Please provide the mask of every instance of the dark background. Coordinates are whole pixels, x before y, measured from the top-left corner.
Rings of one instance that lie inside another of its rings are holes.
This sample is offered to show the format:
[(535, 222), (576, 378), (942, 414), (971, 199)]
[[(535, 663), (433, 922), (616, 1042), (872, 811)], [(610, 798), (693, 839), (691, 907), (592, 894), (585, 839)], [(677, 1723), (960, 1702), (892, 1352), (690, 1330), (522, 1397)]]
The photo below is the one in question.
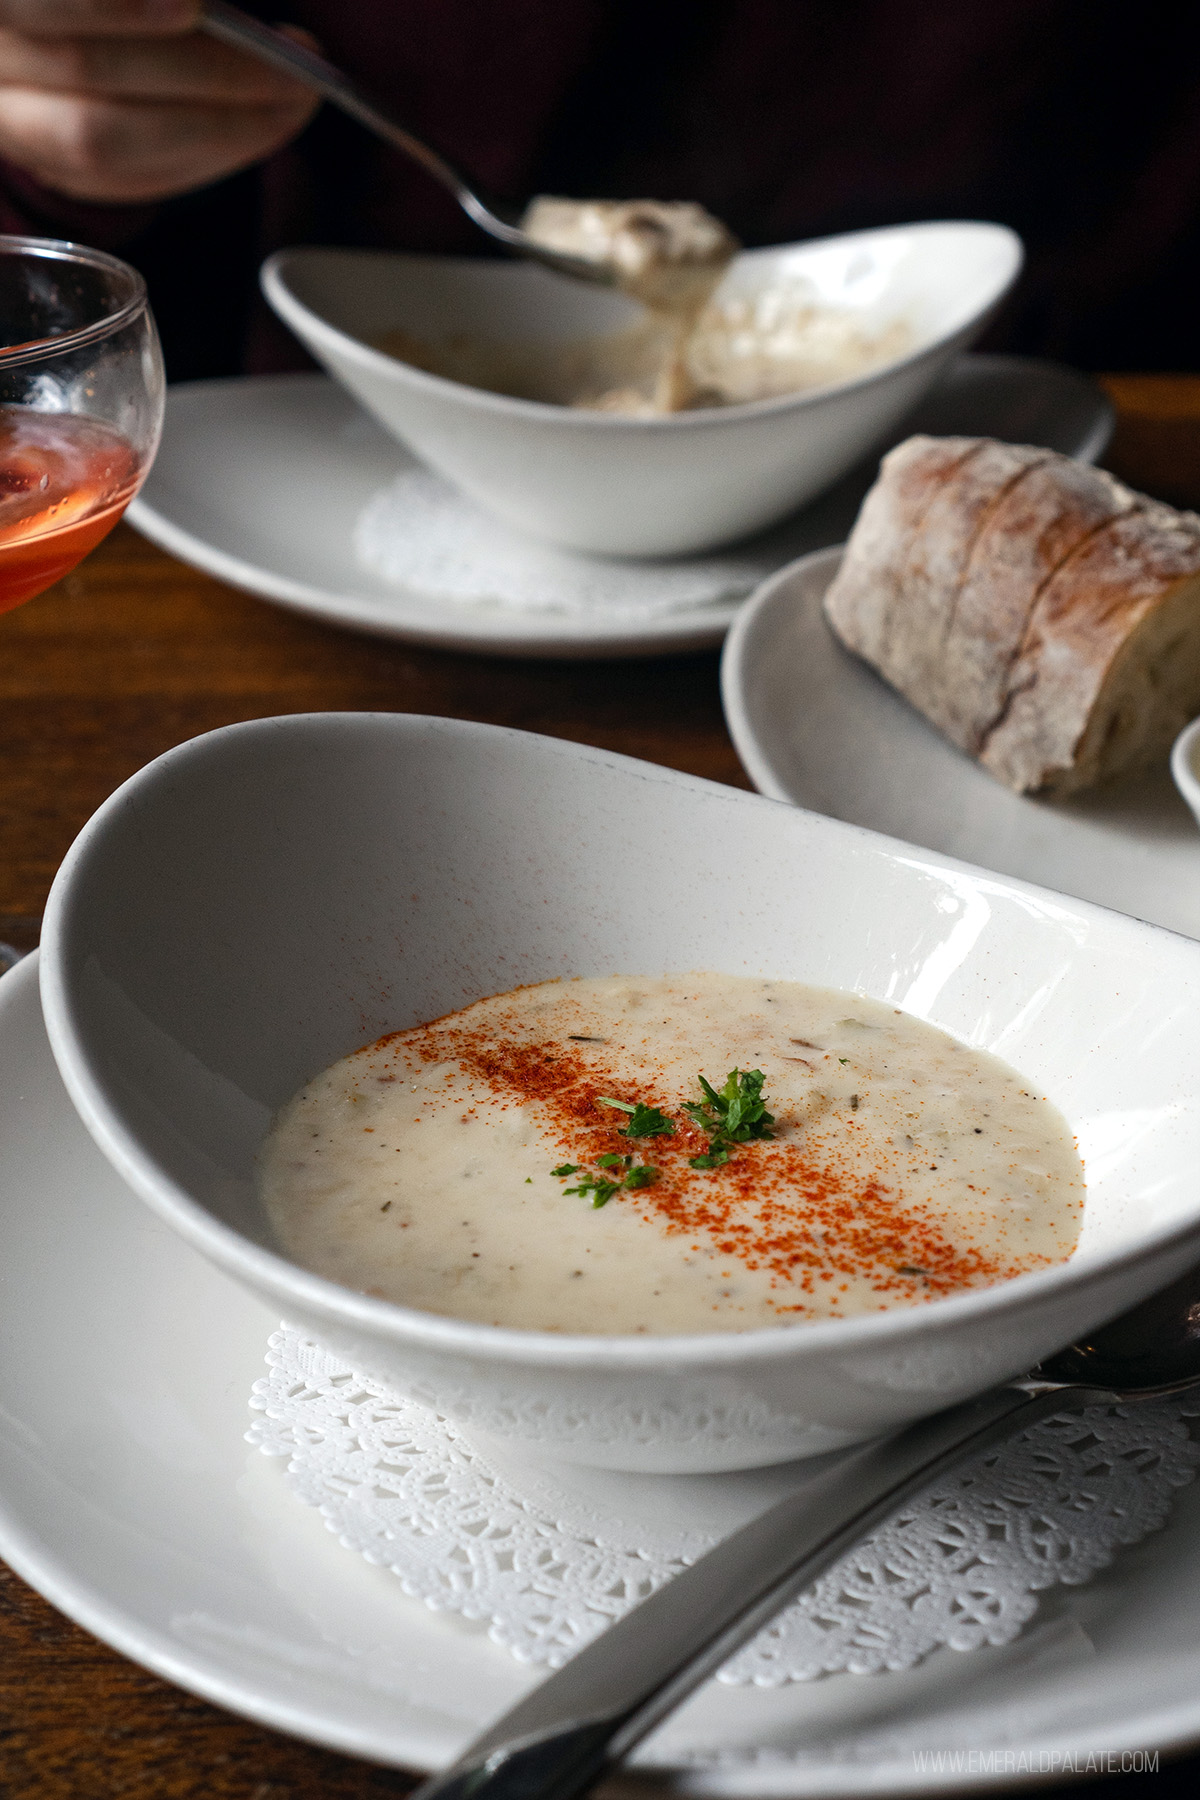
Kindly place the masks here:
[[(493, 194), (521, 200), (537, 192), (700, 199), (752, 246), (925, 218), (985, 218), (1013, 225), (1028, 245), (1027, 270), (985, 346), (1060, 358), (1091, 370), (1192, 370), (1198, 366), (1196, 293), (1200, 266), (1200, 7), (1106, 0), (526, 0), (262, 0), (256, 10), (274, 21), (284, 12)], [(0, 208), (9, 229), (57, 230), (121, 252), (147, 272), (173, 379), (304, 365), (303, 355), (267, 316), (256, 294), (257, 265), (267, 251), (296, 241), (483, 254), (487, 245), (426, 175), (327, 107), (297, 141), (263, 166), (157, 208), (87, 208), (46, 193), (17, 171), (0, 172)]]

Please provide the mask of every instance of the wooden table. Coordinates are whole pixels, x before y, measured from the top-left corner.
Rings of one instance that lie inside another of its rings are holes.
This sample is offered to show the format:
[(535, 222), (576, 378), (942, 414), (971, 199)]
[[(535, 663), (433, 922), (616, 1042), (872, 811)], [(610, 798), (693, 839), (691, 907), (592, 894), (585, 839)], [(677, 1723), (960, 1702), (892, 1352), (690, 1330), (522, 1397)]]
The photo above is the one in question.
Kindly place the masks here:
[[(186, 738), (229, 722), (294, 711), (356, 709), (422, 712), (494, 722), (607, 747), (745, 788), (749, 786), (725, 730), (719, 705), (716, 654), (608, 664), (486, 660), (346, 635), (239, 593), (172, 560), (123, 526), (83, 566), (52, 591), (0, 620), (0, 939), (31, 949), (50, 880), (75, 833), (105, 796), (144, 763)], [(0, 1564), (0, 1800), (356, 1800), (408, 1792), (412, 1779), (302, 1745), (232, 1717), (146, 1673), (73, 1626)], [(1121, 416), (1108, 464), (1132, 482), (1179, 504), (1200, 506), (1200, 377), (1121, 376), (1107, 382)], [(1200, 1788), (1200, 1756), (1152, 1778), (1129, 1776), (1069, 1791), (1113, 1796), (1190, 1794)]]

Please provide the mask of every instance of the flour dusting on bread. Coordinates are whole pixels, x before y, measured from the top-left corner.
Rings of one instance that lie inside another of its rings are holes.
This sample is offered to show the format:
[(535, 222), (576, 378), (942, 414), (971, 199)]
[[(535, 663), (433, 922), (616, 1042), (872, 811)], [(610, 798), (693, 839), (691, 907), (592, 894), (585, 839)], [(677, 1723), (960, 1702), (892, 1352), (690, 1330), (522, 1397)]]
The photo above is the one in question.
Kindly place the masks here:
[(876, 669), (950, 739), (1016, 791), (1074, 791), (1164, 757), (1175, 735), (1200, 709), (1200, 518), (1135, 494), (1110, 475), (1045, 450), (981, 440), (913, 437), (886, 456), (825, 600), (826, 617), (841, 640)]

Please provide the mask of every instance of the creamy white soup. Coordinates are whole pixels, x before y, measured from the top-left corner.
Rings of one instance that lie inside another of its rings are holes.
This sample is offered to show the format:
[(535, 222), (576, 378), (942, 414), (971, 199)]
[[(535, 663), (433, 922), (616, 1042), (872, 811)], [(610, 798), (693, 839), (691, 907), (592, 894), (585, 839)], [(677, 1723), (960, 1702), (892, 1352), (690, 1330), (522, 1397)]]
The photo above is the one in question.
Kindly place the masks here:
[(901, 320), (876, 330), (866, 329), (855, 312), (817, 304), (804, 286), (769, 288), (753, 297), (714, 301), (683, 324), (653, 312), (638, 324), (616, 333), (560, 342), (496, 340), (475, 333), (453, 332), (435, 340), (396, 330), (380, 335), (375, 347), (412, 366), (470, 386), (571, 408), (646, 417), (775, 398), (849, 381), (905, 354), (915, 342), (911, 328)]
[(704, 304), (739, 249), (738, 241), (723, 223), (694, 202), (575, 200), (540, 195), (528, 207), (520, 223), (527, 235), (552, 250), (581, 259), (607, 271), (614, 283), (659, 313), (694, 316)]
[(593, 263), (648, 310), (641, 323), (619, 332), (560, 342), (500, 340), (458, 330), (434, 339), (395, 329), (374, 339), (378, 349), (429, 373), (511, 396), (582, 409), (645, 417), (774, 398), (847, 381), (904, 354), (912, 347), (913, 333), (903, 320), (869, 330), (855, 312), (819, 304), (808, 280), (786, 280), (751, 297), (716, 302), (714, 294), (740, 245), (727, 226), (693, 202), (573, 200), (542, 196), (532, 202), (521, 222), (525, 232), (548, 248)]
[(1084, 1174), (1068, 1127), (1058, 1111), (1007, 1065), (884, 1003), (789, 982), (694, 972), (679, 976), (576, 979), (523, 987), (366, 1046), (315, 1077), (282, 1109), (260, 1153), (261, 1192), (280, 1245), (295, 1261), (352, 1288), (426, 1311), (511, 1327), (581, 1333), (736, 1331), (920, 1304), (1067, 1259), (1083, 1220)]

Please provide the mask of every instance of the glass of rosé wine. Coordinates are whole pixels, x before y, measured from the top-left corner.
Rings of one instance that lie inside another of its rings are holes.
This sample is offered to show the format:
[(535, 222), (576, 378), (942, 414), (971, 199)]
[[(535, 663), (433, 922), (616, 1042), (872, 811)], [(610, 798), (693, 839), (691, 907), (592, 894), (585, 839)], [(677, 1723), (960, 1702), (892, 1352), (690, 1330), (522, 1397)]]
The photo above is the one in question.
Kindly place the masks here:
[(141, 275), (115, 257), (70, 242), (0, 234), (0, 613), (37, 595), (74, 567), (116, 524), (150, 468), (161, 432), (165, 382), (160, 346)]

